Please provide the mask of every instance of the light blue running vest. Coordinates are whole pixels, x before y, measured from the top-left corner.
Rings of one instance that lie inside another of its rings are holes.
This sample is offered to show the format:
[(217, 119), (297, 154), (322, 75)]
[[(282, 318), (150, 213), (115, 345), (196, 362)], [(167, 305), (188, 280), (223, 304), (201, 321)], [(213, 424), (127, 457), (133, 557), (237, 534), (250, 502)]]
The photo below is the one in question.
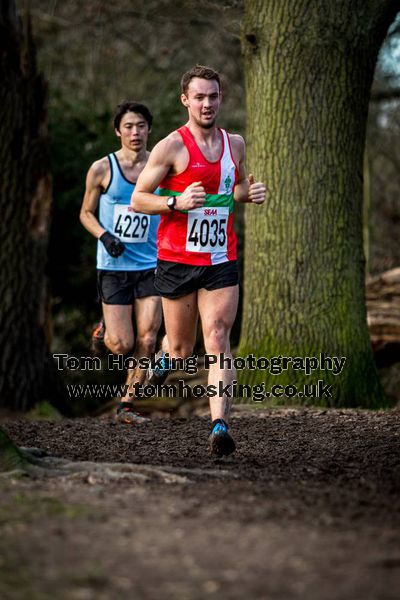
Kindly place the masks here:
[(114, 258), (108, 254), (102, 242), (98, 241), (97, 248), (97, 269), (102, 270), (129, 271), (137, 271), (156, 268), (157, 256), (156, 236), (160, 219), (159, 215), (150, 215), (134, 212), (130, 205), (131, 196), (135, 188), (135, 184), (127, 180), (124, 175), (115, 154), (108, 155), (111, 171), (110, 182), (106, 190), (99, 198), (99, 222), (107, 231), (121, 240), (125, 246), (125, 250), (121, 256)]

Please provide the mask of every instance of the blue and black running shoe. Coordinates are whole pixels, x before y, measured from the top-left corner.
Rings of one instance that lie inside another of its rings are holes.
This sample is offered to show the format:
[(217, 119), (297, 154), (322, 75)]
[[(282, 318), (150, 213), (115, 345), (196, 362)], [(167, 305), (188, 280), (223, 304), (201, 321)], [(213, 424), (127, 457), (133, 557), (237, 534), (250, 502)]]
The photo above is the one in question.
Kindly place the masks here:
[(169, 364), (169, 360), (161, 349), (156, 355), (154, 361), (154, 369), (151, 365), (147, 371), (147, 378), (148, 384), (155, 385), (161, 385), (165, 381), (168, 376), (170, 372)]
[(234, 452), (236, 447), (233, 439), (228, 431), (228, 426), (226, 422), (222, 419), (217, 419), (212, 422), (212, 429), (211, 433), (209, 437), (209, 446), (211, 453), (219, 457), (230, 454)]

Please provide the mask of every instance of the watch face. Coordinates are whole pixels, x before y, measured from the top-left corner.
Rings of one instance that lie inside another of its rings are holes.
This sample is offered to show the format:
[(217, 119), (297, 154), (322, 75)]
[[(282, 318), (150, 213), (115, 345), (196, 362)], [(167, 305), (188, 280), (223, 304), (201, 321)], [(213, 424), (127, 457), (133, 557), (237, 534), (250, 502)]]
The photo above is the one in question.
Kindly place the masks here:
[(170, 197), (169, 199), (168, 197), (167, 206), (171, 209), (173, 209), (175, 205), (176, 201), (176, 198), (174, 197)]

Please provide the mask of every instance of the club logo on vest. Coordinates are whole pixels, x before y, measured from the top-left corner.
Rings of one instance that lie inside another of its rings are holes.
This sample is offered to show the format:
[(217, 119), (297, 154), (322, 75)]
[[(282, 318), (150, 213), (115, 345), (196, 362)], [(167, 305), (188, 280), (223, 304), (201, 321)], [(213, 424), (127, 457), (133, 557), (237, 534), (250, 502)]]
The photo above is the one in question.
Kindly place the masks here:
[(195, 163), (190, 166), (193, 168), (203, 168), (206, 166), (198, 162)]
[(227, 193), (229, 192), (232, 181), (232, 180), (228, 174), (224, 182), (225, 188)]

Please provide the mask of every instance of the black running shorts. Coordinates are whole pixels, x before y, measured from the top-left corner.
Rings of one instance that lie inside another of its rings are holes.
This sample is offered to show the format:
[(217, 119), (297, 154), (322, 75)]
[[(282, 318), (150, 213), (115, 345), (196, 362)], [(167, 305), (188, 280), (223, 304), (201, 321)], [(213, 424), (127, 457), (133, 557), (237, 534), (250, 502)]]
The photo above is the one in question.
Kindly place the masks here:
[(97, 284), (99, 297), (105, 304), (116, 305), (132, 305), (135, 298), (142, 298), (150, 296), (159, 296), (159, 292), (154, 288), (154, 268), (140, 271), (120, 271), (98, 270), (97, 279)]
[(195, 266), (161, 260), (158, 260), (155, 277), (155, 287), (161, 296), (173, 299), (187, 295), (199, 289), (205, 289), (209, 291), (237, 285), (239, 283), (237, 261), (229, 261), (217, 265), (203, 266)]

